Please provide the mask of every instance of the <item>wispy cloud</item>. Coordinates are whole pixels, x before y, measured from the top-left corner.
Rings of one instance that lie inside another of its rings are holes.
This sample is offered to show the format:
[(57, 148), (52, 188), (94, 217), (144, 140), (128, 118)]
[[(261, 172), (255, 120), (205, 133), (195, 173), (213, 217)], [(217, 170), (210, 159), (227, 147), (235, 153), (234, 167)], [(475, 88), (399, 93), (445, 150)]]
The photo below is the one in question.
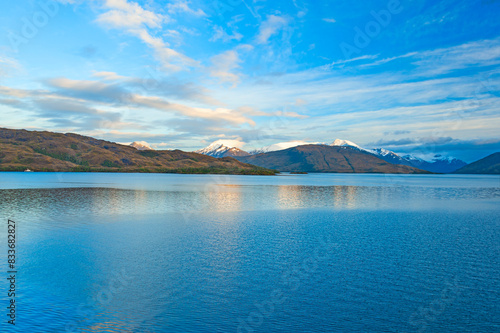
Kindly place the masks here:
[(500, 64), (500, 39), (482, 40), (463, 44), (447, 48), (442, 48), (434, 50), (416, 53), (413, 57), (417, 59), (413, 63), (422, 70), (424, 75), (436, 75), (445, 74), (456, 70), (477, 67), (491, 66)]
[(269, 15), (266, 20), (260, 25), (259, 32), (256, 39), (258, 44), (267, 44), (270, 38), (288, 25), (289, 21), (288, 17), (273, 15)]
[(169, 71), (177, 71), (198, 66), (198, 62), (171, 48), (168, 45), (163, 39), (153, 36), (148, 29), (157, 29), (161, 28), (163, 23), (169, 21), (168, 17), (145, 9), (136, 3), (125, 0), (105, 0), (103, 7), (106, 11), (98, 16), (96, 21), (101, 24), (110, 28), (119, 29), (124, 30), (133, 36), (137, 37), (153, 50), (156, 57), (162, 64), (165, 69)]
[(103, 6), (107, 11), (99, 15), (97, 22), (98, 22), (117, 29), (124, 28), (128, 28), (132, 32), (136, 30), (144, 29), (145, 27), (154, 28), (160, 28), (164, 21), (169, 20), (166, 16), (154, 13), (154, 12), (146, 10), (136, 3), (125, 0), (105, 0)]
[(241, 80), (239, 75), (233, 72), (235, 69), (239, 68), (240, 59), (238, 54), (236, 50), (231, 50), (215, 56), (211, 58), (212, 65), (211, 75), (218, 78), (222, 82), (230, 82), (234, 88), (239, 82)]
[[(445, 48), (440, 48), (432, 50), (417, 51), (382, 59), (376, 61), (355, 65), (360, 69), (374, 67), (383, 65), (400, 60), (406, 60), (410, 66), (414, 75), (425, 76), (435, 76), (449, 73), (456, 70), (469, 69), (476, 67), (486, 67), (500, 64), (500, 39), (495, 39), (491, 40), (481, 40), (462, 44)], [(329, 65), (334, 65), (363, 60), (376, 59), (378, 56), (363, 56), (361, 57), (338, 61)]]
[(22, 68), (20, 64), (16, 59), (9, 57), (0, 54), (0, 77), (4, 77), (10, 75), (11, 72), (12, 74), (12, 71), (18, 71)]
[(332, 18), (323, 18), (322, 20), (328, 23), (336, 23), (336, 20)]
[(223, 28), (219, 26), (215, 26), (214, 29), (214, 35), (208, 40), (213, 42), (218, 40), (222, 40), (224, 42), (228, 42), (234, 40), (238, 41), (242, 39), (243, 35), (235, 31), (231, 34), (228, 34)]
[(95, 72), (91, 75), (94, 77), (102, 79), (106, 81), (117, 81), (128, 80), (129, 78), (125, 76), (119, 75), (118, 74), (114, 72), (109, 72), (104, 71), (100, 72)]
[(214, 109), (194, 107), (189, 106), (176, 103), (172, 103), (158, 97), (154, 97), (137, 95), (132, 95), (130, 102), (131, 102), (138, 106), (147, 107), (164, 111), (174, 112), (187, 117), (195, 118), (218, 119), (224, 120), (234, 124), (248, 124), (254, 126), (256, 122), (244, 115), (225, 108), (218, 108)]
[(325, 69), (331, 68), (335, 66), (359, 61), (376, 59), (379, 56), (377, 55), (364, 55), (362, 56), (356, 57), (354, 58), (346, 59), (335, 61), (323, 67)]
[[(171, 115), (167, 119), (181, 118), (193, 124), (203, 118), (205, 125), (211, 122), (218, 125), (207, 132), (212, 134), (216, 131), (227, 130), (226, 126), (236, 127), (242, 125), (256, 126), (256, 122), (251, 118), (257, 116), (273, 116), (277, 114), (260, 111), (250, 107), (241, 107), (233, 109), (220, 107), (214, 108), (193, 106), (183, 103), (173, 101), (160, 96), (138, 94), (139, 87), (135, 78), (122, 76), (113, 72), (97, 72), (92, 75), (103, 80), (75, 80), (62, 77), (50, 79), (43, 81), (49, 89), (45, 90), (35, 90), (17, 89), (0, 86), (0, 100), (0, 104), (16, 107), (21, 103), (31, 103), (31, 109), (35, 111), (40, 119), (45, 119), (59, 127), (70, 128), (74, 130), (105, 129), (122, 129), (156, 127), (158, 123), (158, 112)], [(293, 112), (280, 112), (279, 116), (297, 118), (303, 117)], [(150, 117), (137, 121), (132, 119), (141, 114), (147, 109)], [(180, 84), (179, 89), (188, 89)], [(185, 95), (189, 96), (190, 92), (186, 90)]]
[(64, 78), (54, 78), (46, 81), (49, 86), (57, 89), (56, 92), (72, 97), (92, 101), (106, 103), (124, 103), (128, 97), (129, 92), (121, 86), (116, 84), (110, 84), (98, 81), (80, 80), (75, 80)]
[(417, 52), (411, 52), (406, 54), (378, 60), (373, 62), (359, 65), (360, 68), (376, 66), (391, 62), (398, 59), (413, 57), (413, 56), (417, 55)]
[(241, 74), (235, 72), (240, 66), (241, 61), (240, 57), (240, 53), (248, 51), (254, 48), (250, 45), (241, 45), (234, 49), (226, 51), (211, 58), (212, 66), (210, 70), (210, 75), (217, 78), (223, 83), (231, 83), (233, 88), (240, 82), (240, 78)]
[(5, 86), (0, 86), (0, 95), (17, 98), (22, 98), (26, 97), (30, 95), (30, 91), (25, 89), (21, 89), (13, 88)]
[(191, 5), (188, 1), (180, 0), (175, 1), (175, 2), (167, 4), (167, 8), (169, 13), (172, 14), (181, 13), (185, 13), (196, 16), (207, 16), (207, 15), (204, 11), (199, 8), (195, 10), (190, 7)]

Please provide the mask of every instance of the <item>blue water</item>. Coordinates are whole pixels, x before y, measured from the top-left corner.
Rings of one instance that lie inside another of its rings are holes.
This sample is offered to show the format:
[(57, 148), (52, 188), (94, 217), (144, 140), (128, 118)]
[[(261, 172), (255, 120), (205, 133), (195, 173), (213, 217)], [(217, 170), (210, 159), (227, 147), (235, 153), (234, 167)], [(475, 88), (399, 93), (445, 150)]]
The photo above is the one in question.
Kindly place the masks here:
[[(17, 315), (15, 328), (6, 323), (7, 289), (6, 278), (0, 281), (1, 332), (14, 332), (500, 332), (500, 176), (438, 175), (361, 175), (325, 174), (262, 176), (48, 173), (0, 173), (0, 246), (7, 250), (7, 218), (15, 219), (17, 227)], [(5, 254), (0, 260), (0, 271), (7, 276)]]

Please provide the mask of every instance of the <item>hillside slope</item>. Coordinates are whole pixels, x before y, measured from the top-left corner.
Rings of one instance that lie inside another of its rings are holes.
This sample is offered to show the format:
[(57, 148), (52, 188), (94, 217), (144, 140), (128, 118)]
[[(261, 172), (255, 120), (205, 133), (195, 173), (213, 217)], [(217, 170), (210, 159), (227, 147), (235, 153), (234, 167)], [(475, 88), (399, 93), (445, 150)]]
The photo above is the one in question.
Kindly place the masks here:
[(229, 157), (220, 159), (194, 153), (184, 152), (179, 150), (169, 151), (138, 150), (133, 147), (71, 133), (64, 134), (60, 133), (8, 129), (0, 128), (0, 171), (21, 171), (28, 168), (34, 171), (90, 171), (113, 172), (158, 172), (181, 173), (217, 173), (240, 174), (274, 174), (273, 171), (246, 164)]
[(500, 151), (490, 155), (486, 157), (475, 162), (471, 163), (456, 171), (454, 173), (463, 174), (500, 174)]

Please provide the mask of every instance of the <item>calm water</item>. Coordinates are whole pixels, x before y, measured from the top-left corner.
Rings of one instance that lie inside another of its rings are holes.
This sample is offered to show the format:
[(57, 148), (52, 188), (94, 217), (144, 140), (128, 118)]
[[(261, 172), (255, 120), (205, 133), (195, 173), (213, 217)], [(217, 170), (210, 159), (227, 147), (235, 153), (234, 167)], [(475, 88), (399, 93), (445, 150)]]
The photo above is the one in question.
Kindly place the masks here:
[(353, 175), (337, 174), (261, 176), (220, 176), (198, 175), (48, 173), (0, 173), (0, 242), (4, 255), (0, 259), (1, 273), (6, 276), (7, 218), (15, 219), (17, 227), (17, 316), (15, 329), (6, 324), (7, 284), (5, 277), (0, 280), (2, 319), (0, 331), (25, 332), (500, 332), (500, 176), (408, 175)]

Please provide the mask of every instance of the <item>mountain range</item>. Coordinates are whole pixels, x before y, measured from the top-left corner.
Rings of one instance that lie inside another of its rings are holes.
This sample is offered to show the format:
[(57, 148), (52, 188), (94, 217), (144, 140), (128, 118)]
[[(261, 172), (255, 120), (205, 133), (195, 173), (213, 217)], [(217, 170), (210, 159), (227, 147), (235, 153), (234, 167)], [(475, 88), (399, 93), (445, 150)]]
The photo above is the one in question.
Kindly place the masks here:
[(219, 159), (191, 152), (185, 152), (178, 150), (158, 150), (144, 149), (144, 143), (137, 148), (129, 146), (72, 133), (58, 133), (43, 131), (31, 131), (0, 128), (0, 171), (23, 171), (27, 169), (34, 171), (88, 171), (111, 172), (154, 172), (177, 173), (214, 173), (274, 175), (275, 171), (243, 163), (229, 157)]
[(430, 172), (409, 166), (392, 164), (383, 160), (372, 154), (351, 147), (339, 146), (317, 145), (303, 145), (282, 150), (253, 155), (236, 157), (235, 158), (243, 162), (264, 167), (286, 172), (312, 172), (345, 173), (430, 173)]
[[(467, 165), (467, 163), (459, 159), (444, 157), (440, 155), (436, 155), (430, 162), (411, 155), (407, 155), (401, 156), (394, 152), (383, 148), (370, 149), (366, 149), (348, 140), (337, 139), (328, 146), (342, 147), (346, 147), (373, 155), (391, 164), (403, 165), (435, 173), (451, 173)], [(226, 146), (220, 143), (214, 143), (203, 149), (197, 150), (195, 152), (215, 157), (234, 157), (240, 160), (249, 161), (248, 158), (242, 159), (238, 157), (262, 154), (283, 150), (308, 144), (301, 141), (292, 141), (272, 145), (248, 152), (246, 152), (238, 148)], [(254, 164), (259, 165), (257, 161), (263, 157), (251, 160), (255, 162)], [(314, 143), (314, 145), (328, 145), (325, 143)], [(305, 170), (296, 170), (300, 172)], [(263, 164), (267, 165), (267, 162)]]
[(463, 174), (500, 174), (500, 153), (496, 153), (468, 165), (459, 160), (437, 156), (430, 162), (409, 155), (401, 156), (393, 152), (382, 148), (374, 149), (365, 149), (348, 140), (336, 140), (330, 145), (321, 143), (309, 144), (299, 141), (272, 145), (249, 153), (235, 147), (228, 147), (220, 143), (213, 144), (196, 152), (186, 152), (179, 150), (154, 150), (146, 142), (136, 141), (129, 145), (121, 144), (72, 133), (57, 133), (45, 131), (31, 131), (0, 128), (0, 171), (22, 171), (28, 169), (35, 171), (73, 171), (203, 173), (252, 174), (269, 175), (279, 171), (302, 172), (363, 173), (423, 173), (440, 172), (444, 169)]

